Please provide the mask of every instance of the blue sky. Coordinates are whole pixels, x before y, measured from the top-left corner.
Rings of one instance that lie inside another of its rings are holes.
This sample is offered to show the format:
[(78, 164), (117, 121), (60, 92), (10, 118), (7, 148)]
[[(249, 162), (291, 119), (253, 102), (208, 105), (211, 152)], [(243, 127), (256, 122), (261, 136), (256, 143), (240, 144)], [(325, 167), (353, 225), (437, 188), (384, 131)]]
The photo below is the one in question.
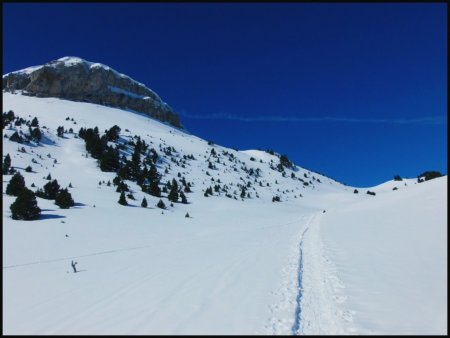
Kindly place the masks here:
[(9, 4), (3, 4), (3, 73), (47, 62), (65, 56), (78, 56), (90, 61), (101, 62), (145, 84), (156, 92), (181, 115), (182, 123), (193, 134), (221, 145), (242, 149), (272, 149), (286, 155), (299, 165), (321, 173), (347, 184), (360, 187), (376, 185), (398, 174), (403, 177), (415, 177), (425, 170), (437, 170), (447, 174), (447, 5), (443, 3), (318, 3), (265, 3), (177, 4), (135, 3)]

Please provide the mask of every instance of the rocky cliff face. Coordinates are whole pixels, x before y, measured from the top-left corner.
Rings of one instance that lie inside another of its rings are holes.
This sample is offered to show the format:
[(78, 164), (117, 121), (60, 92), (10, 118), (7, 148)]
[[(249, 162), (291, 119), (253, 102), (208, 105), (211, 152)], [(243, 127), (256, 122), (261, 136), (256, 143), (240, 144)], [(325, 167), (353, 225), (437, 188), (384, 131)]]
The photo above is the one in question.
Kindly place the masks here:
[(163, 102), (158, 95), (140, 83), (102, 64), (89, 62), (75, 57), (66, 57), (39, 66), (27, 68), (23, 70), (10, 73), (3, 76), (3, 90), (11, 92), (21, 90), (23, 94), (40, 97), (55, 97), (69, 100), (86, 102), (136, 111), (143, 113), (161, 121), (167, 122), (176, 127), (181, 127), (179, 117), (170, 106)]

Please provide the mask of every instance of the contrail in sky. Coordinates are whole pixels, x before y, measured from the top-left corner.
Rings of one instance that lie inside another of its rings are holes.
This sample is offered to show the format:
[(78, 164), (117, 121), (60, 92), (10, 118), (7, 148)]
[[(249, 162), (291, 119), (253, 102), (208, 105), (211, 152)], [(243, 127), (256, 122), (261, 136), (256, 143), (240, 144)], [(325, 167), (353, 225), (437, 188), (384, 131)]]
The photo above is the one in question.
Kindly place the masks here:
[(181, 111), (180, 115), (184, 117), (192, 119), (213, 120), (227, 120), (247, 122), (343, 122), (352, 123), (395, 124), (444, 124), (447, 122), (444, 116), (425, 117), (407, 118), (364, 118), (342, 117), (332, 117), (328, 116), (322, 117), (305, 117), (283, 116), (241, 116), (221, 113), (202, 115), (191, 114)]

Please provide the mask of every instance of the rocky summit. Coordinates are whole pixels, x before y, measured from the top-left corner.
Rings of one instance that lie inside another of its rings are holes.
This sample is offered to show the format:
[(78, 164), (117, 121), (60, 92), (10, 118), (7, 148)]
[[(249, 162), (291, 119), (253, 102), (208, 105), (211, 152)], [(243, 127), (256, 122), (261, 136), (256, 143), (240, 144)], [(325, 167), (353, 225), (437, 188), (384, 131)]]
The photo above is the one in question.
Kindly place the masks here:
[(179, 117), (168, 104), (162, 101), (158, 95), (144, 85), (122, 74), (103, 64), (90, 62), (77, 57), (64, 57), (40, 66), (36, 66), (3, 75), (3, 90), (10, 92), (20, 91), (26, 95), (41, 97), (55, 97), (75, 101), (87, 102), (139, 112), (161, 121), (166, 122), (175, 127), (181, 127)]

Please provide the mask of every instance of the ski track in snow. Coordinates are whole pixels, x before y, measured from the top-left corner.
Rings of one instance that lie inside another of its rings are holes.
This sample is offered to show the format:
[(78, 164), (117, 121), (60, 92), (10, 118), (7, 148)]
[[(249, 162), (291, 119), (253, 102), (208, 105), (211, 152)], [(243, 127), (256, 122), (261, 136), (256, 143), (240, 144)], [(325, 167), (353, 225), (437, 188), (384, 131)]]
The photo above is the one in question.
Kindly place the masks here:
[(283, 268), (281, 272), (282, 281), (279, 291), (275, 292), (276, 297), (281, 298), (278, 304), (269, 306), (271, 315), (266, 326), (266, 334), (276, 335), (280, 334), (285, 335), (291, 334), (298, 331), (300, 324), (300, 316), (301, 310), (300, 306), (301, 292), (302, 265), (301, 248), (304, 236), (309, 227), (314, 215), (310, 216), (302, 216), (299, 220), (305, 224), (299, 231), (299, 236), (293, 244), (288, 265)]
[(293, 333), (301, 335), (338, 334), (352, 334), (356, 331), (352, 326), (353, 317), (356, 313), (345, 308), (346, 297), (344, 294), (345, 286), (338, 276), (336, 268), (327, 255), (327, 249), (322, 242), (320, 232), (322, 213), (320, 212), (311, 218), (308, 228), (308, 232), (305, 233), (300, 244), (300, 251), (301, 255), (299, 273), (299, 281), (302, 283), (299, 286), (299, 318), (296, 318), (297, 325), (293, 327)]
[[(294, 324), (292, 328), (292, 331), (293, 335), (298, 335), (299, 329), (300, 331), (301, 321), (301, 310), (302, 286), (303, 263), (303, 261), (302, 248), (304, 236), (306, 232), (307, 232), (309, 227), (308, 227), (303, 231), (302, 236), (302, 240), (300, 241), (299, 248), (299, 255), (298, 278), (297, 277), (298, 284), (298, 293), (296, 299), (297, 304), (296, 305), (295, 315), (294, 320)], [(311, 220), (308, 222), (308, 226), (310, 224)]]
[(300, 218), (304, 223), (292, 248), (288, 265), (283, 268), (280, 290), (274, 294), (281, 300), (275, 305), (270, 306), (271, 315), (266, 326), (266, 333), (272, 335), (347, 334), (353, 334), (357, 331), (351, 326), (355, 312), (344, 308), (346, 297), (343, 293), (345, 287), (337, 275), (337, 270), (326, 254), (326, 248), (320, 240), (320, 220), (322, 212), (306, 216)]

